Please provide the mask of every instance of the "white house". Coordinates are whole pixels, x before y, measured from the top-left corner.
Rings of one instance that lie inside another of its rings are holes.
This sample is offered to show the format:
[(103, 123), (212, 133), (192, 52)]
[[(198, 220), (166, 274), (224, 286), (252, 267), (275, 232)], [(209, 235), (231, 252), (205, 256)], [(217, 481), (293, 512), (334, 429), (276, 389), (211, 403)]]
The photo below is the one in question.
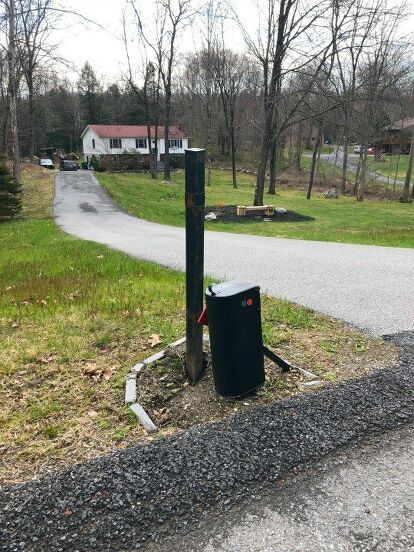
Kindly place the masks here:
[[(151, 127), (151, 144), (148, 144), (148, 132), (146, 126), (122, 125), (96, 125), (92, 124), (87, 126), (81, 135), (83, 142), (83, 152), (85, 161), (89, 161), (92, 155), (99, 156), (103, 154), (119, 154), (125, 152), (136, 152), (142, 154), (144, 157), (149, 156), (150, 151), (155, 149), (155, 127)], [(188, 137), (176, 126), (169, 126), (169, 150), (171, 154), (184, 154), (185, 149), (188, 149)], [(158, 126), (157, 153), (158, 161), (162, 160), (165, 150), (164, 127)]]

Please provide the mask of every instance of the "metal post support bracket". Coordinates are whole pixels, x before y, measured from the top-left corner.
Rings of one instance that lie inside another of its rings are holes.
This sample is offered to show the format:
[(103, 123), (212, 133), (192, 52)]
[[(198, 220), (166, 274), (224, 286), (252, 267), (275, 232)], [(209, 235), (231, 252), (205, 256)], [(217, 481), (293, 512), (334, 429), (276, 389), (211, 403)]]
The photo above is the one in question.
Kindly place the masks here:
[(185, 193), (185, 206), (188, 207), (200, 206), (204, 207), (205, 203), (205, 194), (203, 193)]

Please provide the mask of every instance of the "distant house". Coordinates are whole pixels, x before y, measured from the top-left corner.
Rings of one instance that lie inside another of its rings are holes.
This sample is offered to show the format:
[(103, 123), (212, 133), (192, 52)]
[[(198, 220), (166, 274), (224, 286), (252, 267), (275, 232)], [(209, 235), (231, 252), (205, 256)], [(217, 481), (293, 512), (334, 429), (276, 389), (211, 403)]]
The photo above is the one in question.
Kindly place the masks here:
[[(150, 150), (154, 153), (156, 148), (157, 154), (157, 161), (162, 161), (165, 153), (164, 127), (159, 126), (158, 131), (157, 146), (155, 142), (155, 127), (151, 127), (151, 143), (148, 143), (148, 132), (146, 126), (122, 125), (96, 125), (92, 124), (87, 126), (81, 135), (83, 142), (83, 152), (85, 161), (89, 161), (93, 154), (99, 158), (102, 155), (115, 155), (126, 152), (131, 153), (138, 153), (142, 155), (144, 159), (149, 158)], [(183, 154), (188, 147), (188, 138), (178, 126), (169, 126), (169, 150), (171, 154)]]
[(397, 121), (385, 128), (382, 136), (376, 143), (381, 149), (387, 153), (409, 153), (411, 140), (411, 136), (414, 131), (414, 117), (410, 117)]

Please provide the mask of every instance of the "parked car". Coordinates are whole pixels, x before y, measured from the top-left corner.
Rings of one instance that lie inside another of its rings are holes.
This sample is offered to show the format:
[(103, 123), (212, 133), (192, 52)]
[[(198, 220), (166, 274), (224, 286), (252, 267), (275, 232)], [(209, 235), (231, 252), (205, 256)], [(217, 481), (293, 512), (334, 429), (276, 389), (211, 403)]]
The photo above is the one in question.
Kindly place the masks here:
[(60, 171), (76, 171), (78, 170), (78, 166), (74, 161), (70, 160), (62, 160), (60, 166)]
[(53, 170), (54, 168), (55, 170), (55, 166), (52, 160), (48, 158), (43, 158), (45, 159), (39, 159), (39, 165), (45, 168)]
[[(372, 146), (368, 146), (367, 148), (366, 146), (366, 151), (367, 155), (374, 155), (376, 152), (375, 148)], [(360, 145), (356, 145), (353, 150), (355, 154), (361, 154), (362, 150), (362, 146)]]

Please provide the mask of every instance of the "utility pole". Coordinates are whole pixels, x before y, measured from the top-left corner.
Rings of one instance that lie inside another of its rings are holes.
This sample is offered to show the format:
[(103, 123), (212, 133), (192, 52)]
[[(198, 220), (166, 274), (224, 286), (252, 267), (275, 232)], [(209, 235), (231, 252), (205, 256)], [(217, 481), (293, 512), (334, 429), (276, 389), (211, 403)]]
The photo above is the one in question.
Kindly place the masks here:
[(204, 268), (204, 217), (205, 195), (205, 150), (193, 148), (185, 151), (185, 195), (186, 217), (186, 371), (193, 384), (201, 377), (203, 366), (203, 330), (198, 320), (203, 308)]

